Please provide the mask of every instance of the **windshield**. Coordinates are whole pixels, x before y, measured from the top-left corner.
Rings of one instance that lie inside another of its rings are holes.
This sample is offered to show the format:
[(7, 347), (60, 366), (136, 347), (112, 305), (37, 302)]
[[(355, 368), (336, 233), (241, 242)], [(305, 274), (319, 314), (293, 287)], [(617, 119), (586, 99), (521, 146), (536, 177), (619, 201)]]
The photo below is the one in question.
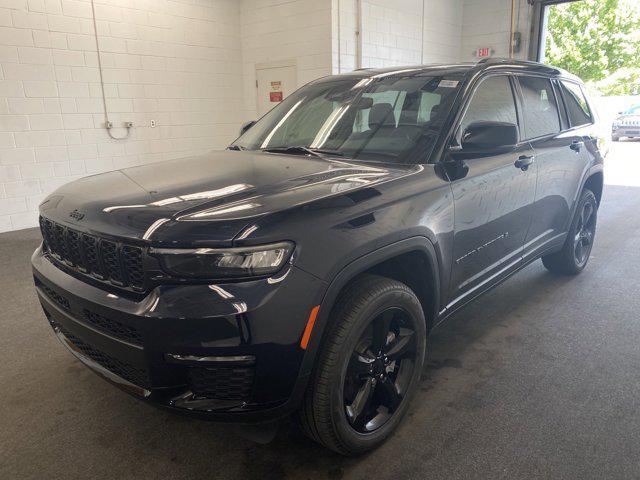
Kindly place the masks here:
[(623, 115), (637, 114), (640, 114), (640, 105), (636, 105), (622, 112)]
[(342, 79), (312, 83), (295, 92), (268, 113), (232, 144), (232, 148), (252, 150), (289, 149), (290, 154), (295, 151), (304, 153), (303, 147), (321, 154), (332, 154), (360, 160), (411, 163), (426, 163), (458, 90), (458, 84), (462, 77), (453, 75), (441, 76), (414, 75), (409, 77), (384, 76), (361, 79)]

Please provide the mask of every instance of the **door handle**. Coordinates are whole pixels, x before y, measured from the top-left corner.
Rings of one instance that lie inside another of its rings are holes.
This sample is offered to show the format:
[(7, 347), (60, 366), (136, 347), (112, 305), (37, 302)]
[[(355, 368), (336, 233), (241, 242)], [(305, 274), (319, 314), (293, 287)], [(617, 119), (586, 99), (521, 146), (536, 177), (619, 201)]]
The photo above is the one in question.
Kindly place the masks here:
[(584, 142), (583, 141), (575, 140), (570, 144), (570, 148), (576, 152), (580, 152), (581, 149), (584, 144)]
[(529, 166), (534, 162), (535, 157), (532, 155), (522, 155), (514, 162), (514, 166), (524, 171), (528, 170)]

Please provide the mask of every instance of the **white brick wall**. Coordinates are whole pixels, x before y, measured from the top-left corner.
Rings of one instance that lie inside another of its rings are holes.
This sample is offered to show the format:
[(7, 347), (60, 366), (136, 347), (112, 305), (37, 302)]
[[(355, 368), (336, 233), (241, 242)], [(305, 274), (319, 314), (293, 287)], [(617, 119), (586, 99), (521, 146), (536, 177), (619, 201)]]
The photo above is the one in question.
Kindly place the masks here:
[[(362, 67), (378, 67), (440, 62), (476, 61), (475, 52), (478, 47), (491, 47), (494, 51), (494, 56), (509, 57), (509, 35), (511, 24), (511, 0), (333, 0), (333, 73), (351, 71), (356, 65), (356, 3), (361, 1), (362, 29)], [(532, 8), (527, 4), (527, 0), (516, 0), (516, 30), (522, 34), (521, 51), (514, 56), (522, 60), (527, 57)]]
[[(256, 116), (255, 64), (294, 60), (298, 85), (328, 74), (349, 71), (356, 67), (356, 0), (95, 0), (109, 118), (117, 127), (130, 120), (136, 125), (129, 139), (122, 141), (110, 140), (105, 128), (91, 8), (90, 0), (0, 0), (0, 231), (34, 226), (38, 202), (56, 187), (81, 176), (139, 164), (190, 155), (226, 146), (236, 135), (240, 122)], [(494, 47), (496, 56), (508, 56), (511, 0), (362, 0), (362, 67), (376, 67), (436, 62), (475, 61), (474, 50), (482, 46)], [(519, 59), (526, 56), (531, 8), (519, 0), (519, 26), (524, 39)], [(158, 127), (150, 128), (150, 120), (156, 120)], [(116, 128), (114, 134), (123, 135), (124, 129)]]
[[(237, 0), (96, 0), (96, 16), (104, 70), (105, 88), (110, 119), (117, 127), (130, 120), (136, 125), (127, 141), (111, 140), (105, 129), (95, 42), (90, 2), (86, 0), (0, 0), (0, 232), (33, 226), (37, 223), (37, 206), (43, 197), (58, 186), (84, 175), (198, 153), (225, 146), (235, 135), (242, 116), (240, 6)], [(116, 128), (114, 134), (123, 135), (124, 129)], [(152, 118), (159, 126), (150, 129)]]
[(290, 60), (294, 60), (297, 68), (297, 82), (299, 86), (319, 77), (331, 74), (332, 68), (332, 46), (331, 39), (332, 31), (331, 0), (241, 0), (241, 27), (245, 108), (245, 120), (254, 119), (257, 111), (256, 103), (257, 99), (255, 72), (256, 63), (266, 63)]
[[(509, 57), (509, 51), (511, 20), (511, 0), (464, 0), (463, 9), (461, 61), (477, 61), (475, 55), (477, 48), (482, 47), (491, 47), (494, 51), (493, 57)], [(520, 31), (522, 35), (522, 45), (519, 53), (515, 54), (515, 58), (526, 59), (528, 51), (528, 42), (532, 12), (532, 7), (527, 4), (527, 0), (516, 0), (516, 31)]]
[(362, 67), (379, 67), (417, 64), (421, 63), (422, 13), (422, 0), (398, 0), (391, 2), (384, 0), (363, 0), (361, 9), (362, 15)]
[[(362, 67), (381, 67), (443, 62), (459, 62), (462, 37), (462, 8), (463, 0), (398, 0), (393, 2), (385, 0), (361, 0), (362, 48)], [(357, 26), (356, 5), (359, 0), (333, 0), (333, 27), (334, 73), (349, 71), (356, 67), (356, 38), (355, 33)]]
[(423, 63), (455, 62), (460, 61), (460, 51), (462, 40), (462, 26), (463, 0), (426, 0), (424, 18), (424, 48)]
[(356, 2), (359, 0), (332, 0), (332, 61), (332, 73), (337, 74), (351, 71), (357, 68), (356, 61), (356, 53), (357, 45), (356, 32), (357, 28), (356, 13)]

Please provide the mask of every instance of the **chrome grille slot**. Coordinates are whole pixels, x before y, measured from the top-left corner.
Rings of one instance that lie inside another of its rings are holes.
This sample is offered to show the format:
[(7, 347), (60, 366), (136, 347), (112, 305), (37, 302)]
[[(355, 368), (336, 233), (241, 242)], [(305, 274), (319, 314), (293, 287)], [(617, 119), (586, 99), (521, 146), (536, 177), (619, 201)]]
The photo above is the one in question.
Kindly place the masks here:
[(82, 236), (82, 245), (84, 261), (85, 270), (89, 273), (99, 278), (104, 278), (100, 264), (98, 255), (97, 242), (97, 238), (84, 234)]
[(136, 288), (143, 288), (145, 276), (144, 274), (142, 256), (142, 249), (126, 245), (122, 247), (123, 262), (125, 263), (129, 284)]
[(82, 259), (80, 245), (80, 234), (74, 230), (68, 229), (66, 239), (66, 249), (68, 256), (68, 260), (72, 265), (83, 268), (83, 264)]
[(56, 251), (54, 251), (63, 261), (67, 261), (67, 253), (65, 235), (65, 227), (58, 224), (53, 224), (52, 231), (53, 238), (53, 242), (56, 247)]
[(118, 285), (123, 285), (123, 278), (122, 269), (120, 263), (118, 248), (117, 244), (113, 242), (105, 240), (102, 240), (100, 244), (100, 250), (106, 276), (110, 281)]

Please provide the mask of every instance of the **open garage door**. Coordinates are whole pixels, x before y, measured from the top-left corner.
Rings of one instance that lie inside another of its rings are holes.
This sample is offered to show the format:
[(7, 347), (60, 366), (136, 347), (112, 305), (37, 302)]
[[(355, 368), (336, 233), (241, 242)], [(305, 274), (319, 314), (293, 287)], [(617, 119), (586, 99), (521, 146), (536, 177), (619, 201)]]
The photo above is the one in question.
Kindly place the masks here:
[(571, 3), (583, 0), (527, 0), (533, 7), (533, 20), (531, 28), (531, 41), (529, 45), (529, 58), (538, 61), (544, 61), (544, 50), (546, 42), (546, 38), (548, 22), (548, 16), (550, 12), (550, 7), (557, 5)]
[(576, 74), (584, 80), (597, 109), (606, 135), (611, 141), (609, 145), (605, 180), (607, 184), (640, 186), (640, 83), (640, 3), (636, 0), (604, 0), (540, 1), (532, 0), (534, 11), (529, 56), (542, 62), (557, 66)]

